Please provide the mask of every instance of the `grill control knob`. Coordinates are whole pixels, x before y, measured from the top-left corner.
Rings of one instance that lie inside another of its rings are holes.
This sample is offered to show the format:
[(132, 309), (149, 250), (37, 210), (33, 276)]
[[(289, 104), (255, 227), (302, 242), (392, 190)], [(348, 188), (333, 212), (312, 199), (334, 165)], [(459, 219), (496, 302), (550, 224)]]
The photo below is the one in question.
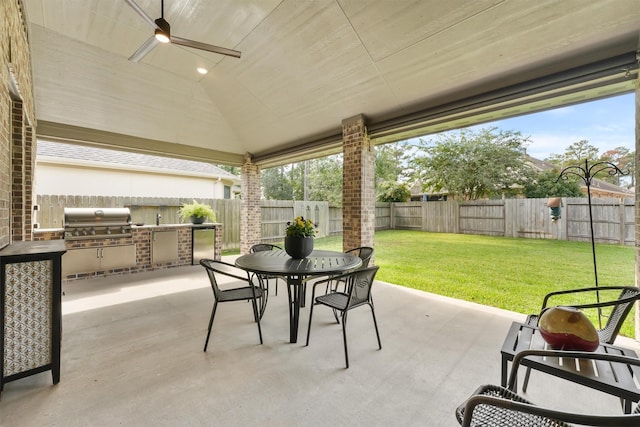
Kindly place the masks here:
[(106, 234), (110, 235), (112, 233), (110, 228), (107, 228), (106, 230)]
[(90, 229), (90, 234), (93, 235), (97, 234), (96, 233), (95, 229), (93, 228)]

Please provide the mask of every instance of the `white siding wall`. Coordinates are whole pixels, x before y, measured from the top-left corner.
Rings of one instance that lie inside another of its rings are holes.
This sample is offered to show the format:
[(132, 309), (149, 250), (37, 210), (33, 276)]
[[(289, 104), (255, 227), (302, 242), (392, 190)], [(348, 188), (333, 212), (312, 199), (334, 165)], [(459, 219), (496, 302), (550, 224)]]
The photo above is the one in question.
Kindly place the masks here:
[(177, 174), (127, 170), (100, 169), (68, 166), (45, 163), (38, 163), (35, 169), (35, 195), (52, 194), (79, 195), (114, 196), (180, 197), (207, 198), (220, 199), (224, 198), (224, 185), (232, 185), (231, 182), (220, 181), (216, 178), (191, 176)]

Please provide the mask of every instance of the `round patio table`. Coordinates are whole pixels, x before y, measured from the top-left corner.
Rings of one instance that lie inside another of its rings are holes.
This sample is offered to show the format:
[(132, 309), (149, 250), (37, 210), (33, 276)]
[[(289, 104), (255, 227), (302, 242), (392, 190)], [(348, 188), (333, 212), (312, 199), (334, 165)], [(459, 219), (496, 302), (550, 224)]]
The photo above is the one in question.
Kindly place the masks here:
[(241, 256), (234, 261), (236, 266), (253, 273), (282, 277), (287, 282), (290, 328), (290, 343), (297, 343), (300, 308), (304, 306), (305, 291), (304, 286), (307, 280), (315, 277), (341, 274), (357, 268), (361, 266), (362, 260), (357, 256), (343, 252), (315, 250), (305, 259), (293, 259), (283, 250), (274, 250), (272, 251), (262, 251)]

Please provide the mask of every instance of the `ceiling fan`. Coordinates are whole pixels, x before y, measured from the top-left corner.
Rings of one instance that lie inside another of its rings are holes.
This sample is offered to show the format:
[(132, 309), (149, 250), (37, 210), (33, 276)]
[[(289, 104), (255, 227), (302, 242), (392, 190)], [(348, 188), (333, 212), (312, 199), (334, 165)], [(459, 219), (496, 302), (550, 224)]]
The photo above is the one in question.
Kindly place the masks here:
[(170, 25), (164, 18), (164, 0), (161, 0), (161, 17), (155, 20), (148, 16), (142, 8), (133, 0), (125, 0), (126, 3), (133, 8), (135, 12), (141, 16), (150, 26), (154, 28), (154, 35), (147, 40), (141, 47), (128, 58), (134, 62), (138, 62), (144, 58), (158, 43), (172, 43), (178, 45), (207, 51), (224, 55), (240, 58), (242, 52), (235, 50), (229, 49), (196, 41), (190, 40), (175, 36), (170, 33)]

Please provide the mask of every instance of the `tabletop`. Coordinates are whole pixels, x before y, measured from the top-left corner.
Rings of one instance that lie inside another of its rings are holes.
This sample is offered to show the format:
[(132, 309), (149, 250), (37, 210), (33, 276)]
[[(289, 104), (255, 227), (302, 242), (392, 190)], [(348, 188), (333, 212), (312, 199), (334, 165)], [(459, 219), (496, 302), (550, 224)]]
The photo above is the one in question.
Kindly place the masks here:
[(337, 274), (342, 273), (357, 268), (361, 265), (362, 261), (359, 257), (351, 254), (333, 251), (315, 250), (306, 258), (302, 259), (293, 259), (283, 250), (274, 250), (272, 251), (263, 251), (241, 256), (235, 262), (236, 266), (249, 271), (257, 273), (281, 275), (286, 276), (317, 276)]

